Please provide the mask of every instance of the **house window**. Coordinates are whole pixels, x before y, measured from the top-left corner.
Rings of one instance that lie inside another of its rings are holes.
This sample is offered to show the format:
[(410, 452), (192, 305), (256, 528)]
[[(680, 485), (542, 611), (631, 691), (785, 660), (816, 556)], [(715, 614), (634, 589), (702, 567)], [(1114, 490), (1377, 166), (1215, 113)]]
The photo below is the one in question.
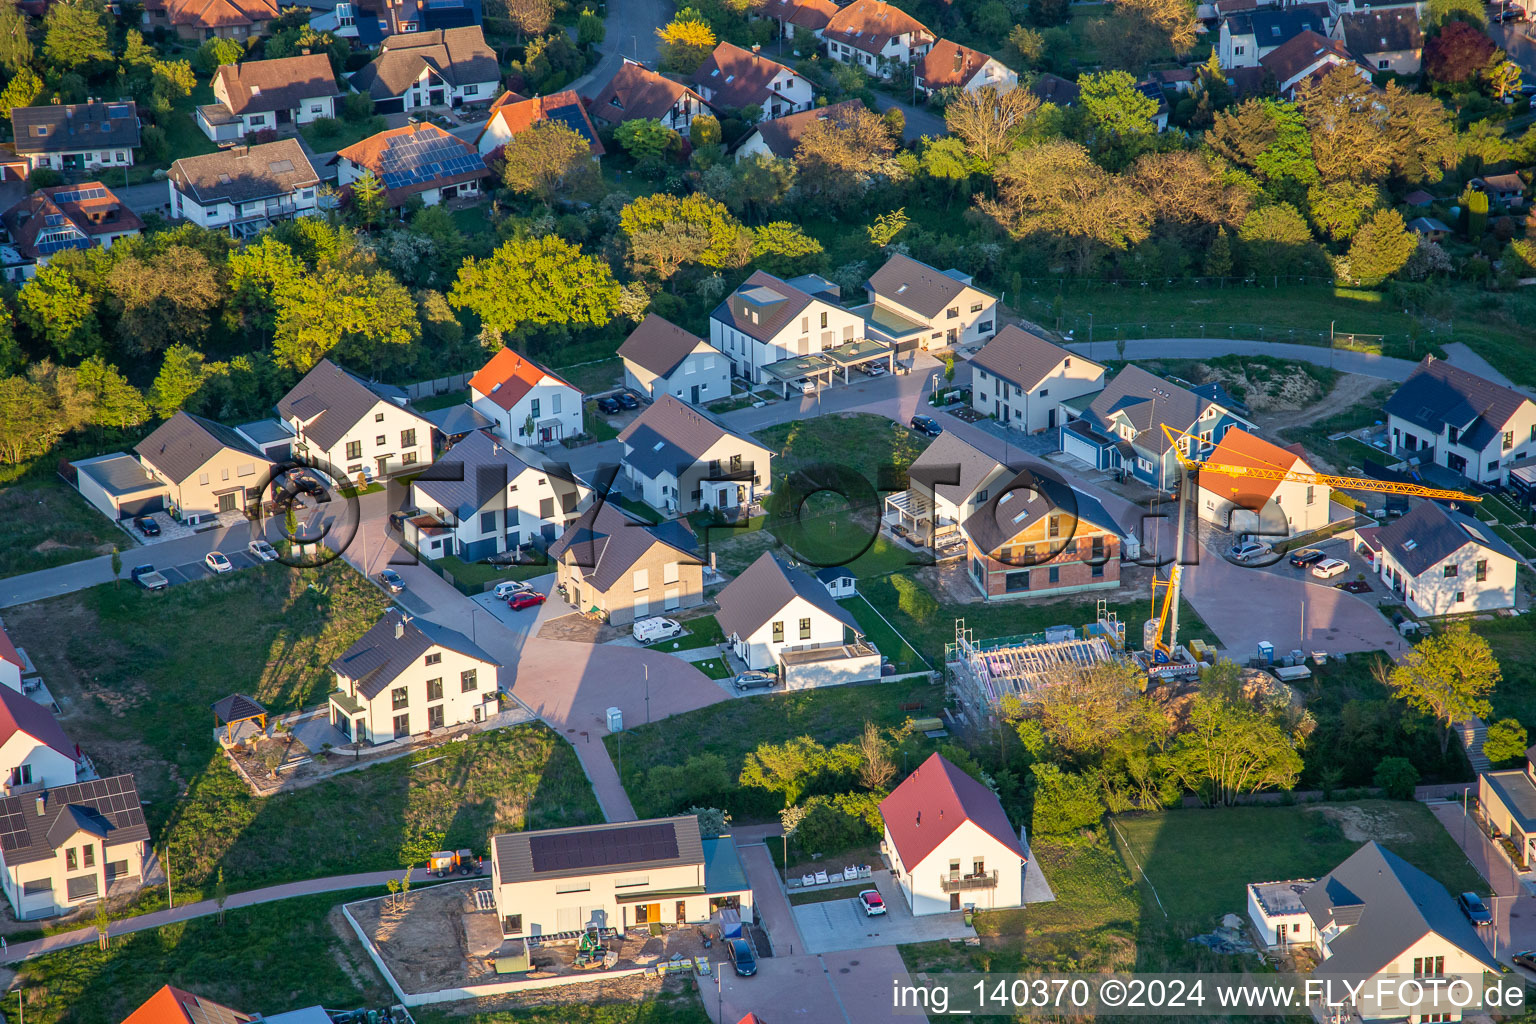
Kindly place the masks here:
[(1459, 567), (1454, 564), (1450, 564), (1443, 567), (1443, 574), (1444, 578), (1454, 578), (1458, 576)]
[(820, 315), (820, 326), (823, 330), (828, 327), (828, 313), (824, 310)]
[(1453, 603), (1461, 603), (1465, 600), (1464, 591), (1457, 591), (1454, 596)]
[(1004, 579), (1005, 593), (1013, 593), (1027, 591), (1029, 587), (1029, 572), (1025, 570), (1006, 573)]
[(978, 313), (983, 309), (983, 304), (979, 302), (974, 302), (970, 308), (970, 313)]
[(443, 699), (443, 679), (440, 677), (426, 681), (426, 686), (427, 700), (430, 702), (435, 701), (439, 701)]
[(206, 487), (210, 481), (210, 477), (208, 473), (201, 473), (199, 476), (199, 484)]
[(82, 848), (83, 860), (83, 867), (92, 869), (95, 865), (95, 849), (93, 845), (88, 845)]
[(439, 704), (427, 708), (428, 718), (427, 728), (430, 730), (435, 729), (443, 729), (445, 721), (444, 710), (443, 705)]
[(946, 311), (946, 319), (951, 319), (958, 318), (959, 314), (958, 307), (949, 307)]
[(496, 513), (493, 511), (480, 513), (480, 529), (482, 534), (494, 532), (496, 528)]
[(984, 858), (973, 858), (973, 866), (972, 877), (978, 877), (985, 874)]
[(530, 413), (532, 417), (536, 419), (540, 417), (541, 413), (541, 399), (532, 399), (530, 402)]
[(83, 875), (67, 880), (67, 893), (69, 901), (77, 901), (95, 897), (98, 895), (97, 877), (94, 873), (89, 875)]
[(424, 661), (424, 665), (431, 666), (440, 664), (442, 657), (440, 652), (426, 654)]
[(1048, 537), (1057, 539), (1060, 535), (1060, 515), (1051, 515), (1048, 520)]
[(461, 89), (464, 96), (478, 96), (479, 88), (478, 84), (468, 84)]
[(503, 926), (504, 934), (509, 935), (519, 935), (522, 931), (522, 915), (519, 914), (505, 916)]
[(374, 418), (374, 422), (383, 422), (385, 418), (384, 412), (376, 412)]
[(1390, 61), (1386, 59), (1378, 59), (1378, 70), (1386, 70), (1390, 68)]
[(13, 786), (30, 784), (33, 780), (32, 773), (32, 766), (24, 764), (12, 770), (9, 783)]
[(680, 568), (680, 563), (675, 561), (664, 563), (664, 584), (674, 584), (679, 582)]
[(412, 429), (402, 430), (400, 438), (400, 446), (405, 449), (416, 446), (416, 432), (413, 427)]
[(976, 325), (977, 333), (986, 334), (991, 332), (994, 326), (993, 321), (978, 321)]
[(1487, 560), (1478, 560), (1475, 564), (1475, 582), (1485, 582), (1487, 579)]
[(386, 435), (376, 435), (376, 446), (381, 447), (387, 445), (387, 440)]
[(409, 718), (409, 714), (402, 714), (394, 717), (393, 722), (394, 738), (400, 738), (410, 736)]
[(1437, 977), (1444, 974), (1444, 956), (1434, 956), (1432, 957), (1414, 957), (1413, 962), (1413, 976), (1418, 977)]
[(784, 640), (784, 622), (781, 620), (772, 622), (772, 642), (781, 644)]
[(1042, 388), (1039, 392), (1039, 397), (1043, 398), (1048, 397), (1049, 393), (1048, 388)]
[(1060, 571), (1059, 567), (1055, 566), (1051, 566), (1049, 569), (1049, 583), (1054, 584), (1059, 583), (1060, 579), (1059, 575)]
[(346, 443), (345, 450), (345, 457), (348, 459), (357, 459), (361, 458), (361, 441), (354, 441)]
[(638, 592), (646, 591), (648, 587), (648, 569), (640, 569), (633, 572), (633, 591)]
[(1090, 576), (1095, 579), (1099, 579), (1105, 577), (1105, 566), (1102, 562), (1091, 566)]
[(802, 640), (809, 640), (811, 637), (811, 618), (801, 618), (799, 621), (799, 638)]
[(1314, 503), (1314, 486), (1308, 485), (1306, 491), (1305, 504), (1309, 506)]
[(73, 871), (79, 869), (78, 856), (78, 850), (72, 847), (65, 850), (66, 860), (66, 870)]
[(52, 891), (53, 885), (51, 878), (42, 878), (29, 881), (23, 882), (23, 895), (35, 895), (41, 893)]
[(401, 710), (408, 707), (408, 689), (405, 687), (396, 687), (391, 690), (392, 710)]
[(539, 518), (545, 520), (553, 519), (554, 514), (554, 498), (544, 498), (539, 500)]
[(461, 672), (461, 692), (472, 692), (476, 691), (478, 686), (477, 669), (469, 669)]

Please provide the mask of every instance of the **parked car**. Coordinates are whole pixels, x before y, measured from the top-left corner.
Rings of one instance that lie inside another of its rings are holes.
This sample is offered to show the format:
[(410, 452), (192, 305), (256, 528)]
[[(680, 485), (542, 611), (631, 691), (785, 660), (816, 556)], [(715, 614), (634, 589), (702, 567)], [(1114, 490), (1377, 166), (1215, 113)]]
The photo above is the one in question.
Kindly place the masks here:
[(635, 395), (628, 391), (622, 391), (617, 394), (616, 398), (620, 406), (625, 410), (631, 410), (638, 409), (640, 404), (639, 400)]
[(130, 578), (140, 586), (147, 590), (154, 591), (163, 590), (169, 586), (169, 580), (155, 569), (152, 564), (144, 564), (134, 567), (130, 572)]
[(635, 622), (632, 627), (632, 636), (644, 646), (663, 640), (674, 638), (682, 634), (682, 626), (674, 620), (662, 617), (651, 617)]
[(133, 518), (133, 524), (138, 531), (143, 535), (147, 537), (155, 537), (161, 535), (161, 528), (158, 522), (151, 517), (145, 516)]
[(1477, 894), (1470, 892), (1464, 892), (1458, 896), (1457, 903), (1472, 924), (1477, 925), (1491, 924), (1493, 919), (1492, 915), (1486, 905)]
[(917, 415), (912, 417), (910, 423), (911, 429), (930, 437), (937, 437), (941, 435), (942, 429), (932, 417)]
[(866, 375), (870, 377), (878, 377), (886, 374), (887, 370), (883, 365), (876, 363), (867, 363), (860, 366), (860, 370)]
[(871, 890), (860, 891), (857, 898), (867, 917), (887, 915), (887, 908), (878, 890)]
[(797, 390), (804, 395), (814, 394), (817, 389), (817, 383), (803, 376), (791, 382), (791, 387)]
[(777, 682), (776, 677), (766, 672), (754, 671), (746, 671), (735, 677), (734, 684), (736, 689), (742, 691), (771, 688)]
[(247, 548), (249, 553), (260, 562), (268, 562), (278, 559), (278, 552), (266, 539), (257, 539), (249, 542)]
[(204, 558), (205, 565), (214, 573), (220, 575), (233, 571), (233, 566), (225, 555), (218, 551), (210, 551)]
[(597, 407), (599, 411), (605, 414), (615, 414), (621, 411), (623, 407), (620, 403), (618, 399), (612, 396), (606, 396), (597, 400)]
[(1341, 574), (1349, 569), (1349, 563), (1343, 560), (1334, 558), (1328, 558), (1316, 564), (1312, 569), (1312, 575), (1317, 578), (1328, 579)]
[(376, 575), (380, 585), (392, 594), (402, 593), (405, 588), (405, 581), (398, 572), (392, 569), (385, 569)]
[(1524, 967), (1529, 970), (1536, 971), (1536, 951), (1525, 950), (1514, 954), (1511, 959), (1516, 966)]
[(1260, 542), (1250, 540), (1236, 543), (1230, 550), (1230, 554), (1233, 559), (1240, 561), (1260, 556), (1270, 551), (1269, 546)]
[(516, 611), (531, 607), (535, 607), (544, 603), (546, 599), (545, 595), (536, 591), (528, 590), (514, 593), (507, 602), (512, 610)]
[(1303, 548), (1291, 553), (1289, 557), (1290, 564), (1296, 567), (1303, 568), (1310, 566), (1324, 559), (1326, 554), (1318, 548)]
[(532, 587), (524, 581), (505, 581), (497, 584), (493, 591), (493, 595), (499, 599), (508, 600), (518, 593), (532, 591)]
[(756, 957), (749, 942), (745, 939), (732, 939), (731, 944), (732, 961), (736, 975), (742, 977), (754, 976), (757, 971)]

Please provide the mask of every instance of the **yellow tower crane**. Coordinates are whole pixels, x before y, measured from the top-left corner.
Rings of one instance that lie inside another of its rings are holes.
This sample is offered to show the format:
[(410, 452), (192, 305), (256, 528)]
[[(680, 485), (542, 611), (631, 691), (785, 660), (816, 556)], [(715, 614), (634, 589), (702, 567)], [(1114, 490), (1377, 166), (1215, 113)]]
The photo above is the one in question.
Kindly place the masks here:
[[(1234, 478), (1324, 485), (1333, 489), (1358, 490), (1445, 500), (1479, 502), (1481, 497), (1454, 490), (1438, 489), (1415, 484), (1305, 472), (1274, 465), (1242, 465), (1199, 461), (1191, 455), (1205, 441), (1185, 431), (1162, 424), (1162, 428), (1180, 465), (1179, 510), (1174, 562), (1166, 579), (1160, 578), (1154, 566), (1152, 586), (1152, 617), (1156, 627), (1151, 644), (1154, 654), (1170, 656), (1177, 643), (1179, 588), (1184, 555), (1187, 511), (1195, 500), (1192, 490), (1193, 470), (1198, 469)], [(1166, 642), (1163, 637), (1165, 625), (1168, 629)]]

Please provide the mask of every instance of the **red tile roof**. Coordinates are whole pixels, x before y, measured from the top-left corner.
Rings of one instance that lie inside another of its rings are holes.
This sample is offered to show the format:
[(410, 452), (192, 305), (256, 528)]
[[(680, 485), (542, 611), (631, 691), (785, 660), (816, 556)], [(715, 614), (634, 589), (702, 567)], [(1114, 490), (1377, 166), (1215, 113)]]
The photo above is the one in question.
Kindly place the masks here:
[[(1299, 454), (1280, 447), (1238, 428), (1229, 429), (1207, 460), (1211, 463), (1256, 468), (1269, 468), (1310, 472), (1311, 468)], [(1268, 500), (1280, 486), (1281, 481), (1231, 476), (1208, 469), (1202, 469), (1199, 475), (1199, 488), (1226, 497), (1231, 497), (1243, 502), (1262, 502)]]
[[(505, 93), (490, 107), (491, 115), (482, 134), (498, 121), (505, 125), (509, 138), (517, 135), (541, 121), (552, 119), (559, 113), (561, 121), (586, 136), (593, 156), (603, 156), (605, 151), (583, 103), (576, 91), (566, 90), (543, 97), (525, 98), (514, 92)], [(569, 124), (569, 117), (578, 117), (585, 128), (585, 133)]]
[(935, 90), (948, 87), (963, 88), (979, 73), (991, 58), (986, 54), (958, 44), (948, 39), (939, 39), (930, 51), (914, 63), (914, 76), (924, 88)]
[(12, 664), (25, 671), (26, 667), (17, 649), (4, 629), (0, 626), (0, 660)]
[[(338, 152), (337, 156), (369, 170), (386, 186), (386, 204), (391, 207), (400, 205), (412, 195), (429, 190), (478, 180), (487, 176), (488, 172), (476, 147), (430, 123), (420, 122), (376, 133)], [(438, 142), (448, 140), (473, 158), (476, 165), (472, 170), (454, 174), (441, 174), (426, 181), (418, 181), (396, 188), (389, 188), (383, 168), (383, 154), (397, 144)]]
[(145, 0), (145, 9), (152, 12), (163, 11), (172, 25), (183, 25), (207, 29), (241, 27), (261, 24), (276, 18), (279, 14), (275, 0)]
[[(60, 221), (49, 222), (49, 217), (61, 217), (87, 237), (140, 231), (144, 225), (140, 218), (98, 180), (77, 184), (52, 186), (39, 189), (23, 199), (0, 216), (20, 253), (33, 260), (44, 254), (37, 246), (38, 239), (48, 227), (63, 227)], [(92, 194), (99, 189), (105, 194), (99, 196)]]
[(873, 54), (879, 54), (896, 36), (911, 33), (914, 45), (935, 39), (933, 33), (915, 18), (884, 0), (856, 0), (832, 17), (823, 34), (824, 39), (833, 40)]
[(1022, 858), (1025, 852), (996, 795), (939, 754), (933, 754), (880, 803), (880, 810), (903, 865), (911, 872), (965, 821), (970, 821)]
[(122, 1024), (248, 1024), (257, 1018), (166, 984), (124, 1020)]
[(710, 93), (710, 102), (735, 111), (753, 104), (765, 107), (772, 99), (771, 83), (781, 73), (795, 74), (791, 69), (763, 55), (727, 42), (721, 42), (690, 79), (701, 93), (707, 89)]
[(558, 383), (572, 386), (557, 375), (508, 348), (498, 351), (469, 381), (470, 388), (489, 399), (502, 408), (509, 411), (534, 387), (541, 383), (547, 377)]
[(813, 31), (824, 30), (839, 9), (834, 0), (765, 0), (757, 12), (760, 16), (779, 20)]
[(633, 62), (626, 61), (596, 95), (591, 106), (592, 115), (613, 124), (635, 119), (664, 119), (679, 102), (691, 95), (701, 104), (705, 104), (703, 97), (684, 85)]

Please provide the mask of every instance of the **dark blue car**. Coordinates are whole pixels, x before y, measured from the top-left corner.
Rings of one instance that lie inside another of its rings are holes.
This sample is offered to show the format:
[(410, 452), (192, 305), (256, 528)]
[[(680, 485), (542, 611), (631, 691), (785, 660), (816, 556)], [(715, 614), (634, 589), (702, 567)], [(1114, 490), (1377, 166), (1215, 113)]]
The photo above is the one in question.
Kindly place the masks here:
[(930, 417), (918, 415), (913, 417), (910, 422), (911, 429), (930, 437), (938, 437), (943, 432), (937, 421)]
[(744, 939), (735, 939), (730, 942), (735, 973), (741, 977), (749, 977), (755, 975), (757, 968), (756, 958), (750, 943)]

